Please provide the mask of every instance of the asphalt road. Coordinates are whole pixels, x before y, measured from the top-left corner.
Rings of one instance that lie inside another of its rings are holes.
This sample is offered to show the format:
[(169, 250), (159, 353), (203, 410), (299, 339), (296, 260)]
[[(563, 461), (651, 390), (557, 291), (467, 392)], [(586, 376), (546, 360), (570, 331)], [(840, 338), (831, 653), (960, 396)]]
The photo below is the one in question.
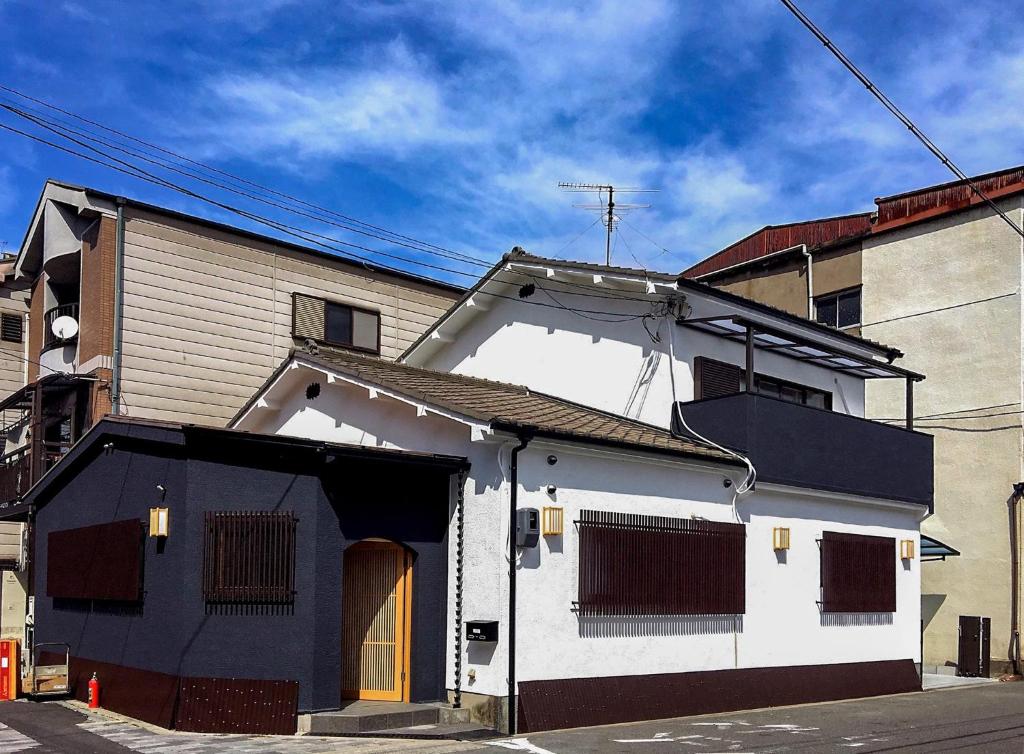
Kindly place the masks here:
[(423, 754), (526, 752), (533, 754), (584, 754), (588, 752), (642, 754), (697, 752), (704, 754), (855, 752), (989, 752), (1024, 754), (1024, 683), (993, 684), (855, 701), (542, 733), (483, 742), (409, 741), (374, 739), (329, 739), (301, 737), (215, 736), (156, 732), (100, 716), (83, 714), (57, 704), (0, 703), (0, 754), (30, 750), (33, 754), (123, 754), (127, 752), (209, 754), (224, 752), (250, 752), (262, 754), (374, 754), (392, 752)]
[(692, 751), (704, 753), (783, 752), (858, 752), (975, 752), (1024, 753), (1024, 683), (992, 683), (981, 686), (939, 690), (915, 694), (759, 711), (534, 734), (508, 741), (502, 748), (545, 754), (583, 754), (589, 752), (626, 752), (633, 754)]

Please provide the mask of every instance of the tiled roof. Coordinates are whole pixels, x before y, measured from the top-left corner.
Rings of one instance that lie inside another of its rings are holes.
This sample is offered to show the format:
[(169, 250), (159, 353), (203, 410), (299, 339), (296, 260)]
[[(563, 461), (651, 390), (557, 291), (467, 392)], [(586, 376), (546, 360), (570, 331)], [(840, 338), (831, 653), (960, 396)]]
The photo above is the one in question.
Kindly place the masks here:
[(317, 356), (295, 353), (297, 357), (413, 398), (504, 430), (519, 430), (536, 435), (662, 452), (731, 463), (736, 463), (729, 455), (707, 445), (673, 436), (669, 431), (515, 385), (461, 375), (435, 371), (348, 353), (322, 350)]

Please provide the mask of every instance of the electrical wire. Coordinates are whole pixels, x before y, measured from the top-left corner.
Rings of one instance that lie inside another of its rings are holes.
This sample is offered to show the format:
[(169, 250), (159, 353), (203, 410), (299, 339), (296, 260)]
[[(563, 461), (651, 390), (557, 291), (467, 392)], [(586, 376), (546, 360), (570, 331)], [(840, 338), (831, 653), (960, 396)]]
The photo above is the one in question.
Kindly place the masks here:
[(895, 317), (868, 323), (863, 323), (860, 327), (866, 327), (898, 321), (934, 313), (946, 311), (981, 303), (985, 303), (1005, 298), (1019, 295), (1019, 291), (1014, 291), (1006, 293), (1000, 294), (985, 298), (978, 299), (951, 305)]
[(743, 523), (737, 509), (737, 504), (739, 497), (753, 490), (756, 482), (757, 474), (756, 469), (749, 458), (719, 444), (702, 435), (694, 430), (687, 424), (678, 400), (674, 367), (675, 363), (674, 347), (675, 335), (674, 330), (675, 322), (674, 318), (666, 314), (663, 320), (667, 322), (669, 330), (669, 370), (673, 407), (675, 413), (682, 427), (696, 438), (738, 460), (744, 463), (749, 471), (741, 484), (735, 485), (732, 500), (732, 506), (733, 514), (737, 522)]
[[(19, 109), (0, 103), (0, 108), (27, 120), (53, 133), (83, 145), (81, 142), (68, 135), (69, 132), (95, 143), (101, 144), (122, 153), (182, 176), (263, 204), (335, 227), (416, 251), (452, 260), (457, 262), (489, 268), (493, 263), (471, 257), (455, 252), (431, 251), (420, 246), (366, 231), (316, 215), (226, 184), (220, 181), (208, 179), (193, 172), (179, 169), (163, 160), (154, 160), (136, 151), (119, 146), (103, 139), (86, 135), (78, 130), (55, 125), (47, 119), (29, 115)], [(349, 244), (339, 239), (338, 243)]]
[(1024, 230), (1019, 226), (964, 172), (896, 106), (894, 102), (877, 87), (796, 5), (792, 0), (779, 1), (817, 38), (840, 63), (858, 79), (879, 102), (911, 132), (918, 141), (922, 144), (947, 168), (962, 181), (1019, 235), (1024, 239)]
[[(4, 91), (53, 111), (66, 115), (77, 121), (94, 126), (104, 131), (196, 167), (210, 175), (215, 174), (270, 195), (279, 197), (300, 206), (326, 213), (336, 218), (352, 223), (436, 250), (464, 256), (478, 262), (487, 262), (485, 260), (456, 252), (441, 246), (410, 237), (309, 202), (265, 186), (231, 173), (198, 161), (176, 152), (110, 127), (0, 83), (0, 91)], [(41, 114), (38, 109), (24, 105), (20, 106), (26, 109)], [(96, 132), (89, 129), (82, 130), (98, 137)], [(69, 121), (57, 118), (57, 121), (70, 125)], [(149, 155), (156, 156), (154, 152), (148, 151)]]
[[(389, 266), (345, 248), (340, 248), (331, 242), (339, 243), (338, 239), (277, 221), (209, 197), (155, 175), (128, 162), (106, 154), (90, 145), (78, 142), (74, 138), (64, 137), (113, 162), (109, 162), (0, 122), (0, 128), (104, 167), (152, 184), (169, 189), (212, 205), (313, 245), (342, 254), (346, 259), (362, 261), (369, 271), (374, 269), (400, 274), (408, 274), (405, 270)], [(537, 306), (562, 309), (584, 317), (609, 322), (622, 322), (647, 316), (647, 312), (632, 314), (574, 307), (570, 307), (559, 301), (541, 286), (536, 286), (552, 299), (552, 304), (526, 300), (494, 292), (479, 290), (476, 294)], [(347, 246), (414, 265), (477, 279), (477, 275), (342, 241)], [(601, 316), (613, 318), (601, 320)]]

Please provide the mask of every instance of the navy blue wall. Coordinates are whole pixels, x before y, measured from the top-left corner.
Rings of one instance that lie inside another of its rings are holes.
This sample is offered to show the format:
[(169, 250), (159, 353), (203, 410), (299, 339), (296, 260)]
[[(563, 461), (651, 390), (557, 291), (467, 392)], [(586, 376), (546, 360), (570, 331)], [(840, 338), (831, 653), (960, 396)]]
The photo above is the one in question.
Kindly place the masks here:
[[(75, 656), (179, 675), (294, 680), (300, 683), (299, 710), (337, 708), (340, 696), (342, 559), (345, 547), (368, 536), (400, 541), (413, 552), (413, 587), (411, 693), (414, 702), (444, 698), (444, 681), (447, 526), (449, 518), (448, 471), (366, 461), (330, 461), (311, 450), (239, 441), (185, 439), (180, 430), (149, 431), (150, 441), (116, 436), (109, 452), (96, 441), (38, 501), (35, 580), (37, 641), (67, 641)], [(201, 581), (204, 512), (211, 510), (288, 510), (297, 517), (296, 594), (292, 608), (208, 610), (202, 596)], [(45, 595), (48, 532), (129, 518), (148, 520), (149, 508), (159, 505), (170, 508), (170, 535), (162, 546), (148, 537), (145, 542), (143, 603), (138, 606), (54, 600)], [(156, 484), (164, 485), (167, 497), (162, 502)]]

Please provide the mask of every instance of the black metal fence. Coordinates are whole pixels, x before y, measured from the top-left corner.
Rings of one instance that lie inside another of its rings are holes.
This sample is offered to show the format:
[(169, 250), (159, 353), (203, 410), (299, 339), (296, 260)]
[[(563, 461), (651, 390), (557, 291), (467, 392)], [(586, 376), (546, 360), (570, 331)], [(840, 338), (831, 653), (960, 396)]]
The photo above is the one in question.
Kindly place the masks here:
[(582, 616), (742, 615), (745, 611), (745, 527), (739, 524), (584, 510), (579, 519), (579, 585), (577, 609)]
[(821, 592), (821, 612), (840, 612), (845, 613), (896, 612), (896, 541), (892, 538), (825, 531), (820, 544)]
[(292, 602), (294, 593), (295, 537), (297, 521), (291, 512), (207, 512), (205, 516), (205, 533), (203, 575), (203, 592), (205, 600), (212, 603), (279, 604)]

